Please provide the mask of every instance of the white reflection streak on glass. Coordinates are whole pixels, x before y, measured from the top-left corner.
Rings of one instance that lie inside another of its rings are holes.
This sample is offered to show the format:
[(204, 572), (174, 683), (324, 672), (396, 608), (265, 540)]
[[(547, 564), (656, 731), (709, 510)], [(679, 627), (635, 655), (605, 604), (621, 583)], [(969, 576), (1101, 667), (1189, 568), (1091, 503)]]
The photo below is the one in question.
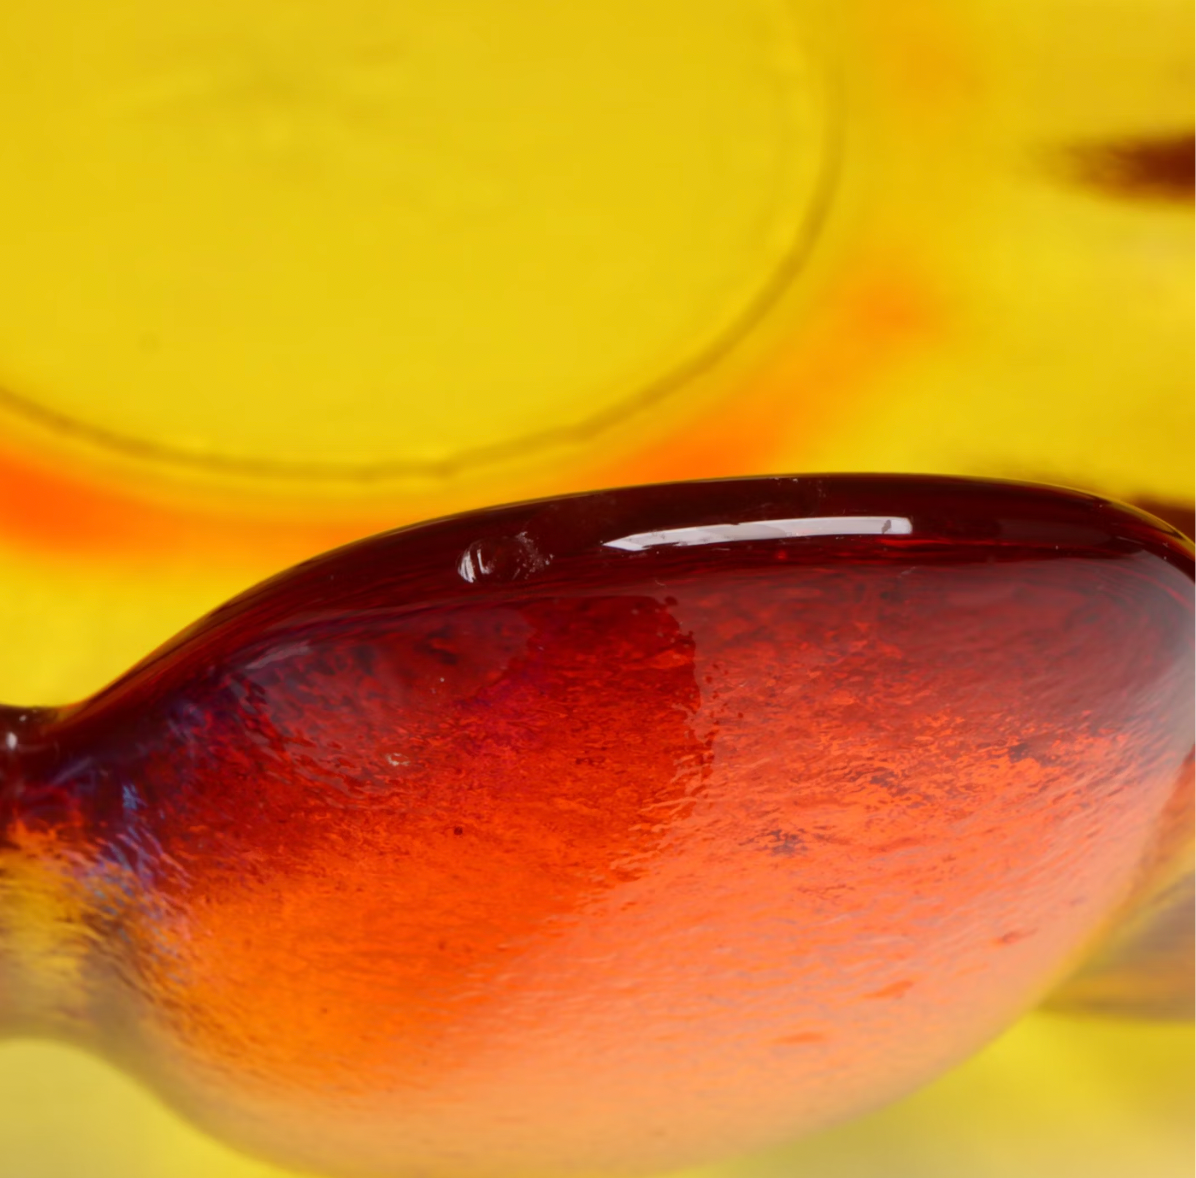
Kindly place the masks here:
[(882, 516), (843, 516), (767, 520), (689, 527), (633, 534), (606, 542), (602, 546), (629, 551), (640, 551), (661, 546), (695, 546), (752, 541), (824, 536), (885, 535), (908, 535), (913, 532), (909, 518)]

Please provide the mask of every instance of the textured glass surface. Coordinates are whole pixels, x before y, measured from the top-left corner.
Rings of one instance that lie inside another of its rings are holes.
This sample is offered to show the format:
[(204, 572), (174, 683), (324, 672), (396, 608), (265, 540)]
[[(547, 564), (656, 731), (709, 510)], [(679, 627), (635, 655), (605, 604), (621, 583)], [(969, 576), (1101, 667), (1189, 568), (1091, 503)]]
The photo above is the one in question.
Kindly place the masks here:
[(281, 1160), (348, 1174), (507, 1174), (642, 1171), (733, 1154), (854, 1113), (901, 1094), (967, 1055), (1033, 1004), (1170, 871), (1185, 838), (1192, 740), (1191, 549), (1164, 524), (1097, 498), (1016, 484), (873, 476), (817, 476), (666, 485), (579, 496), (469, 514), (373, 538), (301, 565), (216, 611), (106, 690), (74, 708), (6, 711), (3, 993), (10, 1024), (87, 1043), (135, 1071), (208, 1128)]

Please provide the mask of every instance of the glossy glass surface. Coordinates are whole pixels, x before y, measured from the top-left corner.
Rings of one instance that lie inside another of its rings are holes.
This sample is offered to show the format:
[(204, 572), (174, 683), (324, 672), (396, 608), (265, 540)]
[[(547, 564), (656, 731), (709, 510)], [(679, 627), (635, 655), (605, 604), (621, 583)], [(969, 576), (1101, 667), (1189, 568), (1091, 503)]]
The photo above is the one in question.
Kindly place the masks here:
[(640, 1172), (737, 1152), (873, 1106), (944, 1070), (1033, 1004), (1168, 870), (1182, 841), (1192, 742), (1191, 549), (1162, 523), (1093, 497), (1015, 484), (907, 477), (828, 476), (679, 484), (606, 492), (479, 512), (372, 538), (299, 566), (218, 610), (105, 691), (73, 709), (6, 712), (3, 1000), (9, 1028), (70, 1036), (120, 1060), (207, 1127), (283, 1161), (354, 1175)]

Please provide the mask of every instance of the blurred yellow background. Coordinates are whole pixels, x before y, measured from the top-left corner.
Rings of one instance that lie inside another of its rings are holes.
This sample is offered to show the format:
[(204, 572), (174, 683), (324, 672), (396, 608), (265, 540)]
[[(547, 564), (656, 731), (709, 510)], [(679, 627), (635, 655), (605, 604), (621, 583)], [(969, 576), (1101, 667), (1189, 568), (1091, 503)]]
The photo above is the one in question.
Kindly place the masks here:
[[(568, 0), (306, 0), (177, 0), (10, 0), (0, 10), (0, 140), (5, 172), (0, 199), (0, 699), (55, 704), (88, 695), (209, 607), (286, 565), (358, 535), (472, 506), (620, 483), (786, 470), (896, 470), (1029, 478), (1177, 505), (1192, 502), (1192, 11), (1172, 0)], [(1191, 1030), (1163, 1025), (1099, 1022), (1037, 1014), (955, 1074), (899, 1105), (766, 1158), (721, 1166), (715, 1175), (935, 1176), (1176, 1175), (1190, 1173)], [(272, 1172), (201, 1137), (108, 1067), (58, 1046), (14, 1042), (0, 1049), (0, 1172), (20, 1178), (262, 1178)]]

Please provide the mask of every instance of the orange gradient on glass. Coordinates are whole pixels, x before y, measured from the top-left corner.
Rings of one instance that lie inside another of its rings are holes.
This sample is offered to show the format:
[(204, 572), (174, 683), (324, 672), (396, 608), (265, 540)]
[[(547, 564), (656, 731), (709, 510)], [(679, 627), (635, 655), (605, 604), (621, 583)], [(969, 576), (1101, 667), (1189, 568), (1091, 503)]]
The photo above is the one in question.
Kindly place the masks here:
[(57, 903), (58, 937), (13, 942), (6, 959), (11, 1020), (93, 1045), (146, 1078), (203, 1125), (269, 1157), (334, 1173), (480, 1175), (642, 1172), (741, 1152), (861, 1111), (904, 1092), (961, 1059), (1039, 1000), (1172, 864), (1191, 749), (1190, 549), (1164, 526), (1095, 498), (1011, 484), (869, 476), (832, 476), (650, 486), (491, 510), (377, 537), (305, 564), (229, 604), (95, 698), (68, 710), (7, 712), (9, 853), (31, 883), (8, 898), (18, 928)]

